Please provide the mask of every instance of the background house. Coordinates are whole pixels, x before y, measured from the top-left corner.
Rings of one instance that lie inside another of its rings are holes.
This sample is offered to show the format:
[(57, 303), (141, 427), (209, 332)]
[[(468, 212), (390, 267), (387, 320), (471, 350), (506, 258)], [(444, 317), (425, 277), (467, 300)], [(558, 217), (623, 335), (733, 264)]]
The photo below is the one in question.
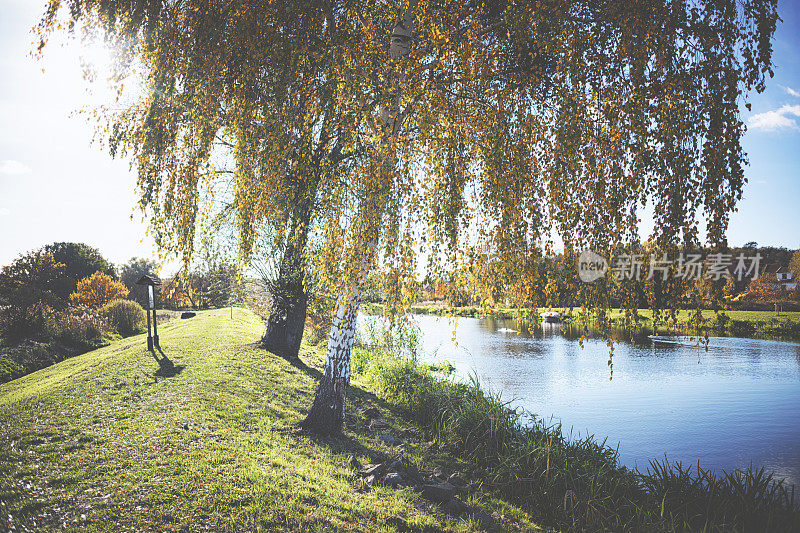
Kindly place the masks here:
[(790, 291), (794, 290), (797, 286), (797, 282), (793, 274), (786, 266), (782, 266), (775, 271), (776, 279), (781, 286), (782, 290)]

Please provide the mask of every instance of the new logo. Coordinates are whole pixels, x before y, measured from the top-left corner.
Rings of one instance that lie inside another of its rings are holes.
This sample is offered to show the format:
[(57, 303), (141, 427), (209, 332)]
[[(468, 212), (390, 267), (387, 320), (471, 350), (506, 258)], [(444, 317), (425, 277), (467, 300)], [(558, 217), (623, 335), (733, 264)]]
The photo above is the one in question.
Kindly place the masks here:
[(585, 282), (589, 283), (597, 280), (604, 276), (608, 270), (608, 263), (605, 258), (589, 250), (585, 250), (580, 253), (578, 260), (578, 271), (580, 279)]

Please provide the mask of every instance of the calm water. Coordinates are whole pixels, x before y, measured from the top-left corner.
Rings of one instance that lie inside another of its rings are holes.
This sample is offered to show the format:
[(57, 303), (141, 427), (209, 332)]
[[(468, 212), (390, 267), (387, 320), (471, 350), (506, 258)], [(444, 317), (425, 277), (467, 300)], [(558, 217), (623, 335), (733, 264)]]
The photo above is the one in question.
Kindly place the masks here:
[(458, 318), (454, 345), (453, 326), (445, 317), (417, 316), (427, 360), (451, 360), (462, 378), (476, 372), (482, 383), (545, 420), (562, 424), (566, 434), (591, 435), (619, 447), (621, 463), (644, 470), (653, 458), (667, 459), (719, 470), (762, 466), (789, 482), (800, 485), (800, 344), (736, 338), (711, 338), (708, 351), (694, 345), (687, 339), (678, 339), (679, 343), (648, 340), (635, 343), (624, 342), (615, 344), (613, 380), (609, 380), (608, 349), (604, 340), (588, 339), (582, 348), (577, 341), (561, 334), (557, 325), (536, 336), (515, 332), (521, 328), (512, 320)]

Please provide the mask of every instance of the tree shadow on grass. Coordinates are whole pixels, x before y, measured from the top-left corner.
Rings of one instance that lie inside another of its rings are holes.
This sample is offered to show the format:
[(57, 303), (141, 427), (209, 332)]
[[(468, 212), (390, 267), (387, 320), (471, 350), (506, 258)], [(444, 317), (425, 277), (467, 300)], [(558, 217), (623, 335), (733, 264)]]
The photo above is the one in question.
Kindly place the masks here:
[[(325, 435), (309, 431), (299, 424), (293, 426), (290, 432), (305, 435), (318, 445), (328, 447), (331, 451), (338, 453), (370, 456), (374, 462), (381, 462), (389, 460), (390, 454), (383, 450), (375, 449), (365, 446), (347, 433), (363, 436), (374, 436), (372, 431), (367, 426), (368, 420), (363, 419), (360, 413), (367, 407), (378, 407), (383, 412), (389, 412), (396, 415), (394, 406), (372, 393), (358, 386), (351, 383), (347, 390), (347, 404), (344, 427), (341, 432)], [(314, 384), (315, 389), (323, 375), (322, 370), (312, 363), (307, 363), (300, 358), (286, 358), (267, 352), (275, 357), (287, 363), (301, 373), (307, 375)]]
[(309, 366), (298, 357), (292, 358), (286, 358), (285, 360), (292, 366), (299, 370), (304, 371), (310, 371), (314, 370), (319, 371)]
[(366, 446), (361, 442), (344, 432), (327, 435), (320, 435), (302, 430), (302, 434), (310, 439), (315, 444), (327, 448), (332, 452), (336, 454), (359, 456), (368, 456), (372, 462), (389, 462), (390, 456), (385, 451), (379, 450)]
[[(350, 413), (361, 408), (363, 404), (367, 403), (379, 407), (384, 410), (393, 411), (395, 410), (392, 405), (374, 394), (358, 386), (351, 383), (347, 389), (347, 401), (349, 408), (346, 410)], [(321, 379), (323, 374), (320, 369), (305, 363), (301, 359), (297, 358), (296, 360), (287, 360), (291, 365), (304, 373), (312, 379), (316, 386)]]

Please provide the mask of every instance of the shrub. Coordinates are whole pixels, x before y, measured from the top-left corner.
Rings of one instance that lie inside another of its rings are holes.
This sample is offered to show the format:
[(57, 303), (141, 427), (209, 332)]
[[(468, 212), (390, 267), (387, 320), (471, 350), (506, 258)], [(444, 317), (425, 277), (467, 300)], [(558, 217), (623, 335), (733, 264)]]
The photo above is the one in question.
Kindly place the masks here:
[(111, 327), (112, 327), (121, 335), (126, 336), (142, 332), (145, 327), (146, 318), (145, 311), (139, 303), (129, 300), (117, 299), (108, 303), (99, 309), (98, 314), (106, 319)]
[(70, 301), (75, 304), (79, 305), (88, 306), (96, 309), (115, 299), (128, 297), (129, 292), (123, 283), (114, 280), (107, 275), (101, 272), (97, 272), (78, 282), (76, 290), (70, 296)]
[(98, 315), (94, 309), (87, 307), (71, 307), (66, 310), (54, 315), (47, 325), (47, 331), (53, 338), (70, 345), (88, 348), (93, 348), (103, 344), (104, 338), (112, 332), (112, 328), (104, 318)]
[(332, 319), (330, 313), (320, 312), (314, 309), (309, 309), (308, 315), (306, 321), (304, 332), (306, 342), (314, 346), (318, 345), (326, 340), (330, 331)]
[(316, 346), (326, 340), (327, 335), (325, 330), (330, 328), (330, 324), (324, 324), (309, 317), (306, 321), (306, 325), (304, 331), (304, 339), (310, 346)]
[(392, 323), (379, 317), (366, 317), (364, 334), (360, 336), (360, 343), (370, 347), (386, 351), (399, 358), (407, 358), (413, 361), (417, 361), (421, 353), (422, 345), (421, 331), (418, 323), (414, 318), (409, 318)]

